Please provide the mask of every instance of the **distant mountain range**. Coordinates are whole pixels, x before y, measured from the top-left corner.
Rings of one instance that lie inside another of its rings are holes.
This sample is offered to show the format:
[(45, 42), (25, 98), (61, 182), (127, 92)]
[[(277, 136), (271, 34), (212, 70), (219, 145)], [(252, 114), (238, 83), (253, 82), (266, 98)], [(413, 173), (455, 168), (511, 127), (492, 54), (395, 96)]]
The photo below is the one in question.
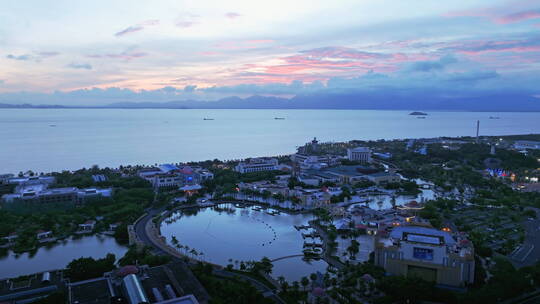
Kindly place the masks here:
[(540, 111), (540, 99), (529, 95), (521, 94), (502, 94), (484, 95), (476, 97), (433, 97), (407, 96), (402, 94), (374, 93), (340, 94), (336, 93), (324, 94), (319, 94), (309, 95), (299, 95), (289, 99), (285, 98), (261, 96), (255, 95), (247, 98), (229, 97), (214, 101), (202, 101), (192, 100), (161, 102), (119, 102), (101, 106), (73, 106), (51, 105), (35, 105), (27, 104), (17, 105), (0, 103), (0, 108), (112, 108), (145, 109), (149, 108), (164, 109), (353, 109), (376, 110), (430, 110), (463, 111)]

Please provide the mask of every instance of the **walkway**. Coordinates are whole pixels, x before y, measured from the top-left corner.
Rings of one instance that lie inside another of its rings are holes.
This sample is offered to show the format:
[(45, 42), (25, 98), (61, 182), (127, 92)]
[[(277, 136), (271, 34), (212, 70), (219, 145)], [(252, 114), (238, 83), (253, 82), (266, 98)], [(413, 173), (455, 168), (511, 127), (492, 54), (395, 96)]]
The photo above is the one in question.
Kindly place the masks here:
[(302, 257), (305, 255), (303, 254), (295, 254), (297, 255), (292, 255), (280, 257), (275, 259), (271, 260), (271, 262), (279, 261), (285, 259), (297, 257)]

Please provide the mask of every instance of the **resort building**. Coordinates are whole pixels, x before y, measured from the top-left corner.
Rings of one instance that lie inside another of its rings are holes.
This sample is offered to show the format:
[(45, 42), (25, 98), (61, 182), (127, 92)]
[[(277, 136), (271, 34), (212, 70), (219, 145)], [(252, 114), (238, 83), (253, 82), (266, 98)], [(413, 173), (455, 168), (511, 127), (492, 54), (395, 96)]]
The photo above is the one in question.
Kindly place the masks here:
[(347, 149), (347, 156), (348, 160), (352, 161), (356, 161), (362, 163), (371, 163), (372, 159), (372, 152), (370, 148), (366, 147), (357, 147), (355, 148), (351, 148)]
[[(66, 281), (63, 276), (63, 271), (59, 270), (55, 270), (32, 274), (16, 278), (0, 279), (0, 303), (32, 303), (40, 300), (55, 292), (64, 292)], [(98, 304), (104, 302), (93, 302)]]
[(136, 304), (145, 303), (168, 304), (203, 304), (208, 303), (209, 296), (204, 288), (183, 263), (178, 262), (154, 267), (129, 265), (105, 274), (102, 278), (97, 278), (68, 284), (69, 304), (119, 303)]
[(335, 155), (327, 154), (314, 155), (310, 154), (296, 153), (291, 156), (291, 160), (299, 165), (307, 160), (311, 163), (316, 163), (325, 164), (325, 166), (333, 166), (339, 164), (343, 157)]
[(405, 216), (409, 217), (413, 217), (417, 216), (420, 211), (424, 209), (424, 204), (420, 203), (416, 201), (412, 201), (400, 206), (396, 206), (397, 211), (398, 209), (399, 214)]
[(96, 221), (94, 220), (89, 220), (84, 223), (78, 225), (80, 233), (81, 232), (90, 232), (94, 230), (96, 223)]
[(138, 175), (142, 178), (150, 182), (154, 188), (160, 189), (161, 188), (175, 188), (179, 187), (183, 185), (183, 178), (174, 172), (177, 168), (173, 170), (167, 170), (171, 167), (163, 167), (166, 165), (161, 165), (160, 168), (151, 168), (139, 170)]
[(154, 188), (160, 189), (165, 188), (172, 189), (181, 187), (187, 185), (194, 185), (206, 180), (213, 179), (213, 174), (207, 170), (199, 167), (179, 166), (172, 164), (163, 164), (156, 168), (146, 168), (138, 171), (138, 176), (150, 182)]
[(292, 194), (300, 200), (302, 206), (307, 207), (321, 207), (330, 204), (331, 196), (332, 195), (327, 192), (316, 189), (296, 189)]
[(380, 171), (376, 168), (360, 165), (342, 166), (331, 167), (320, 170), (313, 169), (304, 171), (297, 176), (299, 181), (307, 184), (316, 186), (326, 182), (346, 184), (353, 184), (364, 180), (368, 180), (378, 185), (383, 184), (399, 182), (402, 178), (392, 170), (388, 171)]
[(28, 185), (35, 184), (42, 184), (49, 185), (54, 183), (56, 179), (52, 176), (32, 176), (30, 177), (16, 177), (8, 179), (7, 183), (12, 184), (22, 185), (26, 184)]
[(472, 243), (459, 234), (455, 237), (448, 232), (428, 227), (410, 225), (408, 226), (398, 226), (392, 229), (389, 236), (385, 238), (381, 237), (377, 239), (375, 250), (375, 265), (383, 267), (389, 275), (417, 276), (441, 285), (461, 287), (474, 282), (474, 254)]
[(370, 174), (368, 174), (364, 177), (377, 185), (392, 183), (397, 183), (401, 181), (401, 177), (397, 174), (391, 171), (387, 171), (389, 172), (378, 172)]
[(274, 158), (252, 158), (245, 162), (241, 162), (235, 167), (235, 171), (241, 173), (245, 173), (265, 171), (269, 171), (278, 170), (278, 160)]
[(75, 187), (57, 188), (48, 189), (41, 186), (43, 185), (36, 184), (38, 185), (27, 185), (23, 187), (16, 187), (16, 193), (10, 194), (6, 194), (2, 196), (2, 202), (8, 203), (19, 202), (51, 203), (75, 203), (80, 204), (91, 198), (108, 197), (112, 196), (112, 188), (104, 189), (97, 189), (93, 188), (83, 189), (79, 189)]
[(44, 242), (48, 241), (53, 238), (53, 236), (52, 231), (50, 231), (38, 230), (36, 233), (36, 237), (39, 242)]
[(6, 183), (15, 176), (12, 174), (0, 174), (0, 183)]
[(515, 149), (519, 150), (536, 149), (534, 150), (540, 149), (540, 141), (536, 141), (518, 140), (520, 141), (515, 141), (514, 146)]
[(107, 177), (105, 175), (101, 174), (96, 174), (98, 175), (92, 175), (92, 177), (93, 181), (97, 183), (98, 182), (103, 182), (107, 181)]

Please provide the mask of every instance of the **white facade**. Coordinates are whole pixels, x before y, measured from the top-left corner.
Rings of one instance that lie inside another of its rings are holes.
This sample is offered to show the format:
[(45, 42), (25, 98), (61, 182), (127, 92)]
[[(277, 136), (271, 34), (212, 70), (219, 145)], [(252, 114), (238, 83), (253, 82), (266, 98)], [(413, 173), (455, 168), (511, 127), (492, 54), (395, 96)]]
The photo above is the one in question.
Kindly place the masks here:
[(356, 148), (351, 148), (347, 149), (347, 158), (351, 161), (356, 161), (364, 163), (370, 163), (372, 160), (371, 156), (372, 152), (370, 148), (364, 147), (358, 147)]
[(242, 173), (258, 172), (263, 171), (267, 171), (278, 170), (278, 160), (274, 158), (254, 158), (246, 162), (241, 162), (235, 167), (235, 171)]
[(524, 140), (520, 141), (516, 141), (514, 144), (514, 148), (519, 150), (534, 149), (540, 149), (540, 142), (536, 141), (527, 141)]

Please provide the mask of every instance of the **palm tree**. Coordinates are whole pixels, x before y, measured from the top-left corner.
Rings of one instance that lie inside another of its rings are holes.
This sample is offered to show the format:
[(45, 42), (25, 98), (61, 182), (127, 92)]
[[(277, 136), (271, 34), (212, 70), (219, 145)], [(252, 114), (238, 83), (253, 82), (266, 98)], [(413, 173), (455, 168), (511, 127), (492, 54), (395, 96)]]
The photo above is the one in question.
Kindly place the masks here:
[(195, 249), (191, 249), (189, 253), (191, 254), (193, 259), (195, 259), (195, 255), (199, 254), (198, 253)]
[(183, 245), (179, 244), (176, 245), (177, 249), (179, 249), (180, 252), (184, 247)]
[(304, 276), (305, 277), (302, 277), (300, 282), (303, 287), (304, 291), (306, 290), (306, 289), (309, 284), (309, 280), (308, 278)]
[(171, 243), (175, 246), (178, 247), (179, 242), (177, 238), (173, 235), (171, 239)]
[(277, 279), (280, 285), (283, 285), (284, 281), (285, 283), (285, 278), (283, 276), (279, 276)]

